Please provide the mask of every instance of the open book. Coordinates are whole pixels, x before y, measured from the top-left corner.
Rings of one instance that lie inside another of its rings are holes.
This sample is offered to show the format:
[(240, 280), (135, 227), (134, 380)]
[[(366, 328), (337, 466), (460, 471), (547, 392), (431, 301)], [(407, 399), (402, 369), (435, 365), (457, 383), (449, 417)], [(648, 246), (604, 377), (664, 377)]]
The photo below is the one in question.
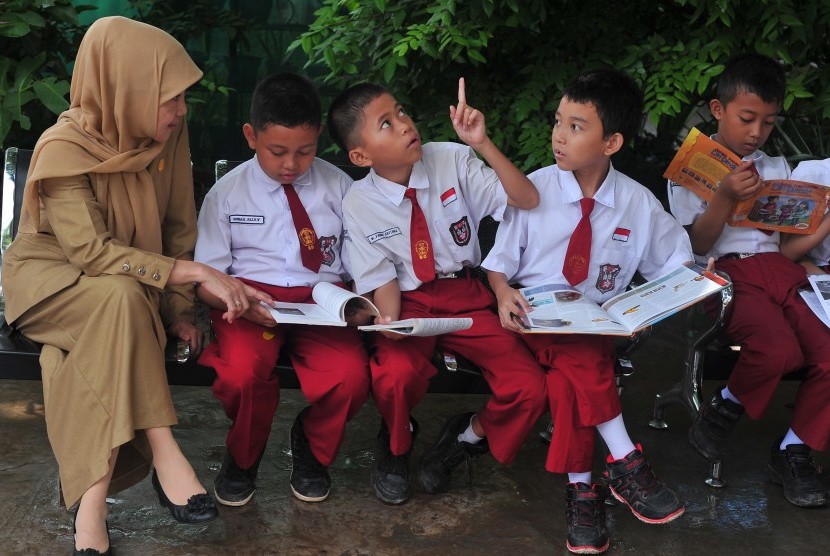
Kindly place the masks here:
[(810, 275), (808, 278), (813, 290), (800, 290), (799, 293), (804, 299), (808, 306), (825, 325), (830, 327), (830, 275)]
[[(763, 180), (763, 188), (752, 198), (738, 202), (727, 223), (734, 227), (749, 227), (789, 233), (808, 234), (815, 230), (823, 215), (826, 205), (825, 196), (830, 190), (823, 185), (795, 180)], [(693, 127), (663, 175), (673, 182), (689, 189), (706, 201), (710, 201), (722, 178), (741, 163), (741, 158)]]
[[(366, 298), (331, 283), (321, 282), (312, 287), (312, 297), (315, 303), (293, 303), (276, 301), (271, 304), (262, 303), (269, 311), (277, 323), (331, 326), (345, 326), (352, 324), (371, 322), (380, 314), (376, 306)], [(472, 318), (419, 318), (391, 322), (386, 324), (358, 326), (359, 330), (387, 330), (401, 334), (417, 336), (431, 336), (469, 328), (472, 324)]]
[(728, 281), (690, 262), (656, 279), (611, 298), (601, 306), (566, 285), (547, 284), (519, 290), (533, 308), (524, 319), (525, 333), (574, 333), (629, 336), (697, 302), (729, 285)]

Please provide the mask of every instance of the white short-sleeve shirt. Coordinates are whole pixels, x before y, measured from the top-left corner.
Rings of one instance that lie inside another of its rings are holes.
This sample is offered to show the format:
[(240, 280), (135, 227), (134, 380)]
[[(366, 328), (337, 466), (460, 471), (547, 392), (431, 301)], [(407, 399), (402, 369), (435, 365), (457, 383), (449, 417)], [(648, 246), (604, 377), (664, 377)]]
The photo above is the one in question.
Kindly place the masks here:
[[(770, 235), (754, 228), (733, 227), (725, 224), (723, 231), (708, 254), (696, 254), (705, 259), (711, 256), (717, 259), (729, 253), (755, 253), (778, 252), (779, 248), (780, 235), (777, 231)], [(683, 226), (690, 226), (704, 212), (709, 204), (688, 189), (673, 182), (668, 181), (668, 198), (671, 212)], [(771, 157), (759, 150), (747, 156), (743, 160), (754, 160), (756, 168), (763, 179), (789, 179), (791, 172), (785, 157)]]
[[(477, 157), (471, 148), (459, 143), (425, 143), (421, 160), (413, 166), (408, 186), (417, 190), (417, 199), (428, 223), (437, 275), (456, 272), (467, 266), (479, 265), (481, 256), (477, 233), (480, 220), (488, 215), (500, 221), (507, 204), (507, 196), (495, 172)], [(414, 274), (411, 255), (410, 238), (411, 203), (404, 198), (405, 187), (380, 177), (372, 170), (366, 178), (355, 182), (343, 201), (344, 229), (343, 255), (347, 270), (353, 278), (357, 293), (366, 293), (397, 278), (401, 292), (417, 289), (422, 283)]]
[(283, 287), (312, 286), (321, 281), (334, 282), (343, 280), (345, 271), (341, 260), (342, 228), (342, 200), (353, 180), (349, 176), (331, 164), (320, 159), (315, 159), (310, 169), (295, 180), (294, 187), (312, 223), (323, 254), (323, 261), (318, 274), (302, 266), (299, 241), (286, 196), (281, 184), (265, 175), (255, 157), (229, 172), (214, 185), (205, 197), (199, 216), (195, 260), (234, 276)]
[[(612, 167), (594, 197), (595, 203), (591, 216), (592, 238), (588, 277), (574, 288), (600, 304), (624, 290), (638, 270), (647, 279), (653, 279), (692, 259), (691, 245), (685, 231), (648, 189)], [(529, 177), (539, 190), (541, 201), (537, 208), (530, 210), (508, 208), (498, 230), (495, 243), (482, 265), (485, 269), (505, 274), (509, 282), (529, 286), (551, 283), (571, 288), (562, 272), (570, 237), (582, 215), (580, 203), (583, 194), (573, 173), (552, 165), (533, 172)]]
[[(801, 161), (792, 172), (792, 179), (802, 181), (820, 184), (830, 187), (830, 158), (820, 160)], [(815, 264), (821, 266), (827, 265), (830, 261), (830, 235), (812, 250), (807, 254)]]

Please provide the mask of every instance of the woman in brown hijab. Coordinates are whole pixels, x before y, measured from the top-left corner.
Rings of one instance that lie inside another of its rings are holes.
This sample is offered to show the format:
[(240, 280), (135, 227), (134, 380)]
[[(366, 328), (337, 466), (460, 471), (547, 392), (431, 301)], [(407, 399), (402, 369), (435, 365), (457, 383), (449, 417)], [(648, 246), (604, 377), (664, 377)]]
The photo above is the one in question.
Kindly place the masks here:
[(109, 550), (105, 496), (138, 483), (154, 467), (152, 482), (162, 504), (180, 521), (190, 523), (214, 519), (218, 511), (175, 442), (170, 427), (177, 422), (164, 369), (165, 332), (189, 342), (194, 351), (201, 349), (201, 334), (193, 323), (194, 284), (200, 284), (221, 298), (229, 308), (223, 318), (234, 320), (262, 295), (225, 274), (192, 261), (196, 217), (184, 103), (185, 91), (203, 75), (176, 40), (158, 28), (119, 17), (108, 17), (91, 24), (81, 44), (72, 75), (69, 109), (41, 136), (34, 151), (25, 193), (19, 234), (6, 253), (2, 275), (6, 298), (6, 318), (27, 336), (43, 345), (41, 359), (47, 430), (59, 466), (62, 497), (68, 508), (76, 504), (76, 546), (104, 553)]

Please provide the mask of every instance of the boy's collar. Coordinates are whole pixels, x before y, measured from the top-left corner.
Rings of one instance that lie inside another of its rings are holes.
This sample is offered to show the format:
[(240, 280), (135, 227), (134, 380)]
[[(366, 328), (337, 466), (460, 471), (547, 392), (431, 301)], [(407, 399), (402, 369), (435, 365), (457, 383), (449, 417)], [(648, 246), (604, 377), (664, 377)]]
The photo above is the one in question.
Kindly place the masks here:
[[(561, 202), (566, 204), (579, 202), (584, 196), (581, 188), (572, 171), (562, 170), (557, 166), (562, 193)], [(614, 207), (616, 180), (617, 173), (612, 163), (609, 162), (609, 169), (607, 174), (594, 196), (595, 201), (600, 203), (610, 208)]]
[(370, 168), (369, 176), (380, 192), (394, 204), (399, 205), (403, 200), (405, 191), (408, 187), (419, 190), (426, 189), (430, 187), (429, 181), (425, 166), (421, 159), (413, 165), (408, 186), (404, 186), (398, 183), (389, 180), (379, 175), (375, 172), (374, 168)]
[[(256, 179), (262, 183), (270, 192), (282, 187), (282, 184), (269, 176), (264, 172), (257, 159), (255, 153), (254, 158), (255, 162), (254, 167), (254, 172)], [(313, 163), (307, 171), (299, 176), (293, 181), (293, 185), (302, 187), (311, 183), (311, 172), (313, 167)]]

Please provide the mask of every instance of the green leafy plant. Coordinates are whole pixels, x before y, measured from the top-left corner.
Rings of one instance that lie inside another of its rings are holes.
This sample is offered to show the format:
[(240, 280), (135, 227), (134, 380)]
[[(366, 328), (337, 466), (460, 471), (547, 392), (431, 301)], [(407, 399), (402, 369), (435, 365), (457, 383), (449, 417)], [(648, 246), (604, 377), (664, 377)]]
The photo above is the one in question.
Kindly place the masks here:
[(0, 147), (4, 147), (11, 132), (15, 129), (14, 144), (31, 146), (39, 133), (47, 126), (54, 122), (54, 116), (67, 108), (70, 73), (66, 56), (71, 56), (76, 50), (84, 29), (79, 23), (78, 14), (92, 7), (86, 6), (74, 6), (70, 0), (8, 0), (0, 4), (0, 63)]
[(447, 114), (447, 105), (454, 103), (457, 77), (466, 77), (469, 102), (484, 111), (492, 139), (525, 171), (553, 162), (550, 147), (550, 119), (559, 102), (563, 86), (574, 76), (591, 68), (613, 66), (632, 74), (644, 87), (648, 119), (647, 132), (635, 140), (636, 152), (624, 155), (637, 170), (630, 172), (641, 182), (664, 189), (661, 172), (690, 124), (707, 124), (708, 110), (705, 106), (727, 58), (744, 51), (759, 51), (785, 63), (789, 77), (782, 130), (795, 125), (800, 134), (788, 130), (789, 141), (779, 136), (768, 148), (792, 156), (829, 155), (819, 138), (827, 137), (830, 118), (830, 69), (826, 37), (830, 36), (830, 4), (824, 0), (671, 0), (663, 2), (624, 2), (549, 0), (407, 0), (324, 0), (308, 30), (290, 46), (307, 53), (310, 65), (327, 67), (326, 82), (339, 89), (364, 79), (386, 83), (414, 116), (427, 140), (455, 139)]

